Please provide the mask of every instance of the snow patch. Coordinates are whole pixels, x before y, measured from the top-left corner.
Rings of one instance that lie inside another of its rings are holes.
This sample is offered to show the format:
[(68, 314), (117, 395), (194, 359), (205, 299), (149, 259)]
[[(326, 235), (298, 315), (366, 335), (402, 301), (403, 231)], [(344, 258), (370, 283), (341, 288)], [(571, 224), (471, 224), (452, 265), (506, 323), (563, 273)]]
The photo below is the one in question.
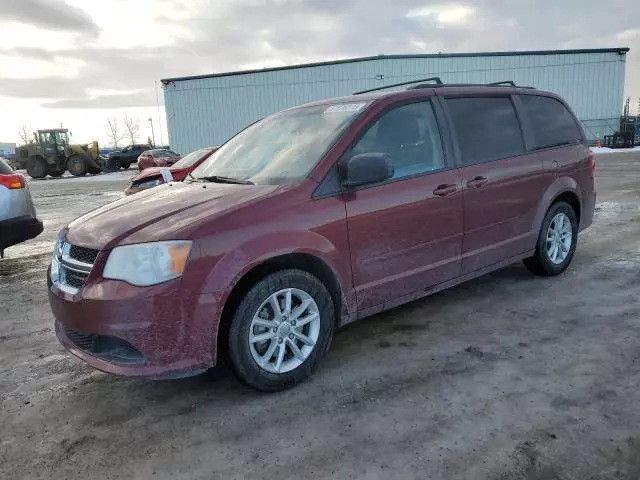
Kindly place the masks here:
[(591, 151), (592, 151), (597, 154), (604, 154), (621, 153), (637, 151), (640, 152), (640, 146), (632, 148), (626, 148), (613, 149), (606, 147), (591, 147)]

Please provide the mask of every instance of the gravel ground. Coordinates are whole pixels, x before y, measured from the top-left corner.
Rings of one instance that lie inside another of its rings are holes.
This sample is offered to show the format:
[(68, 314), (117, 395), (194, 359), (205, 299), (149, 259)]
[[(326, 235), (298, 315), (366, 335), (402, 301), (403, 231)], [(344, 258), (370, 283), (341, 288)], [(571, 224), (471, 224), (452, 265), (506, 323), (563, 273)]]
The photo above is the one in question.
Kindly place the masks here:
[(61, 226), (83, 212), (118, 198), (126, 184), (125, 177), (31, 182), (31, 190), (47, 229), (39, 238), (7, 251), (0, 270), (0, 479), (170, 479), (315, 478), (524, 479), (640, 479), (640, 377), (640, 154), (604, 154), (598, 158), (599, 202), (594, 226), (581, 236), (574, 264), (563, 276), (552, 279), (533, 278), (520, 264), (352, 325), (337, 333), (331, 352), (311, 380), (290, 391), (267, 395), (243, 387), (225, 370), (190, 379), (158, 382), (113, 377), (94, 371), (62, 349), (55, 338), (46, 297), (45, 270), (54, 237)]

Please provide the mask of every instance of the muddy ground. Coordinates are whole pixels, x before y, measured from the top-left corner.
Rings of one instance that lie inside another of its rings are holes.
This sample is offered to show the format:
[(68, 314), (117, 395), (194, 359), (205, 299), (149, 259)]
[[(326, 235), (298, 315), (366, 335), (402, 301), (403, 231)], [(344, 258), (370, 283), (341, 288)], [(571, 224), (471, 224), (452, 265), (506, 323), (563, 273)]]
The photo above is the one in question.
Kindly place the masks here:
[(348, 327), (337, 334), (330, 354), (310, 381), (290, 391), (265, 396), (240, 385), (224, 369), (209, 377), (157, 382), (113, 377), (94, 371), (62, 349), (55, 338), (46, 297), (45, 270), (54, 236), (61, 226), (82, 212), (118, 198), (126, 183), (125, 179), (31, 181), (31, 189), (47, 230), (39, 239), (9, 250), (0, 267), (0, 479), (111, 479), (372, 478), (495, 479), (639, 479), (640, 467), (640, 154), (611, 154), (598, 156), (598, 204), (595, 225), (581, 237), (573, 267), (559, 278), (540, 280), (518, 265)]

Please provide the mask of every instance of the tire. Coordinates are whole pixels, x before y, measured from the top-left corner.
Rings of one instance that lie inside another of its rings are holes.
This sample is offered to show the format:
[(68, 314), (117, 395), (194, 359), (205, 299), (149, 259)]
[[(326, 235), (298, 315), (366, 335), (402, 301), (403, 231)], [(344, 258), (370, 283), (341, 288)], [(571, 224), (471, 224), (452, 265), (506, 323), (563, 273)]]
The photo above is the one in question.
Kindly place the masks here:
[(73, 155), (68, 158), (67, 164), (67, 168), (70, 173), (74, 176), (84, 176), (88, 172), (88, 168), (87, 164), (82, 156), (78, 155)]
[[(567, 202), (557, 202), (551, 206), (544, 217), (537, 241), (535, 254), (531, 257), (524, 260), (525, 265), (533, 274), (541, 276), (552, 276), (559, 275), (567, 269), (574, 256), (578, 238), (578, 222), (573, 208)], [(570, 244), (567, 244), (567, 239), (570, 232)], [(554, 244), (557, 250), (553, 250)], [(569, 225), (565, 224), (568, 220)]]
[(66, 170), (65, 169), (61, 169), (59, 170), (50, 170), (49, 173), (50, 176), (56, 178), (60, 177), (64, 174)]
[(124, 169), (122, 170), (127, 170), (130, 168), (131, 164), (131, 162), (129, 161), (121, 161), (120, 164), (120, 168)]
[(48, 173), (49, 169), (48, 165), (43, 158), (37, 157), (32, 157), (28, 159), (26, 168), (28, 173), (31, 178), (37, 179), (41, 179), (46, 177)]
[[(316, 365), (327, 352), (332, 340), (335, 321), (335, 312), (332, 298), (324, 284), (316, 277), (302, 270), (290, 269), (274, 273), (257, 282), (244, 296), (234, 314), (229, 328), (228, 343), (229, 355), (234, 372), (241, 381), (258, 390), (270, 392), (283, 390), (301, 382), (310, 376)], [(287, 292), (292, 292), (289, 314), (284, 310), (279, 323), (274, 321), (274, 308), (269, 300), (277, 293), (280, 308), (285, 306)], [(263, 341), (250, 343), (250, 333), (256, 337), (265, 336), (272, 337)], [(303, 310), (295, 312), (310, 299), (311, 303)], [(308, 343), (315, 339), (313, 346), (303, 343), (301, 337)], [(258, 363), (259, 357), (267, 358), (267, 362)], [(284, 356), (279, 355), (284, 346)], [(296, 346), (297, 354), (292, 353)], [(301, 326), (302, 321), (308, 322)]]

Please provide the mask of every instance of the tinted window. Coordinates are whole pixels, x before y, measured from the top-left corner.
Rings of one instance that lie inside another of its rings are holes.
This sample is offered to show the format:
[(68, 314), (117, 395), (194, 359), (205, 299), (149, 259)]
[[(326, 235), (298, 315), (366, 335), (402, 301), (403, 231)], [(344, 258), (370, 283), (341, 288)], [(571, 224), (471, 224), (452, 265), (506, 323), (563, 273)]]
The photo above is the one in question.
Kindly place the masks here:
[(447, 106), (453, 123), (461, 154), (463, 164), (467, 165), (524, 153), (525, 148), (522, 134), (515, 110), (510, 98), (499, 98), (452, 98), (447, 100)]
[(542, 148), (577, 142), (582, 140), (582, 134), (572, 115), (564, 105), (554, 98), (530, 95), (521, 95), (520, 98), (524, 107), (524, 111), (530, 121), (534, 136), (535, 148)]
[(393, 162), (395, 171), (394, 178), (399, 178), (444, 168), (444, 162), (440, 137), (433, 109), (429, 102), (419, 102), (399, 107), (387, 112), (367, 130), (365, 134), (352, 149), (352, 155), (367, 153), (387, 153)]

